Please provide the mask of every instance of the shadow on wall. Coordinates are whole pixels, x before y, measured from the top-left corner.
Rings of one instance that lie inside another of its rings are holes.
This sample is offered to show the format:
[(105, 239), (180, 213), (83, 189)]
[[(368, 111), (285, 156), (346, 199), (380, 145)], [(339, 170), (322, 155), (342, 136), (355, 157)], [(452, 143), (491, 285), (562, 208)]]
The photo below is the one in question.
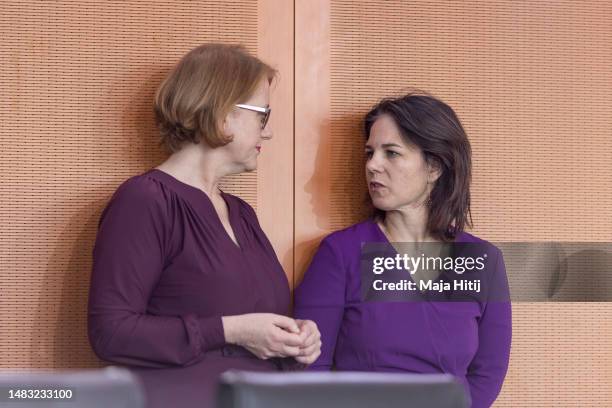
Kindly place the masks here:
[(558, 279), (555, 285), (555, 289), (551, 300), (569, 302), (608, 302), (612, 301), (612, 249), (608, 243), (607, 248), (587, 249), (583, 249), (570, 254), (564, 261), (568, 271)]
[(101, 138), (111, 129), (118, 129), (122, 136), (112, 151), (100, 152), (101, 156), (111, 158), (109, 163), (102, 163), (99, 170), (91, 169), (92, 185), (74, 188), (82, 191), (95, 186), (109, 186), (80, 197), (73, 197), (70, 202), (84, 203), (78, 212), (73, 215), (65, 226), (47, 266), (43, 291), (39, 298), (38, 319), (32, 344), (32, 356), (33, 366), (56, 368), (76, 368), (99, 367), (104, 364), (94, 355), (87, 338), (87, 305), (92, 262), (92, 256), (100, 215), (117, 187), (127, 178), (139, 174), (161, 163), (167, 155), (159, 145), (159, 135), (154, 123), (153, 102), (155, 91), (171, 67), (142, 67), (142, 72), (134, 73), (134, 77), (125, 79), (134, 86), (136, 92), (127, 100), (117, 92), (110, 92), (111, 97), (98, 107), (102, 112), (110, 106), (117, 106), (117, 126), (110, 122), (107, 129), (100, 128), (97, 136)]
[(366, 141), (363, 129), (363, 119), (367, 109), (362, 111), (333, 118), (330, 127), (330, 139), (331, 149), (329, 169), (330, 185), (331, 189), (329, 198), (330, 208), (330, 226), (332, 230), (342, 229), (361, 221), (369, 215), (369, 208), (366, 204), (367, 190), (365, 178), (365, 158), (364, 149)]
[(550, 302), (605, 302), (612, 301), (612, 247), (609, 243), (561, 242), (507, 242), (497, 244), (502, 249), (509, 282), (512, 301), (520, 301), (531, 302), (537, 301)]
[[(317, 147), (314, 166), (311, 178), (304, 185), (303, 190), (309, 197), (307, 205), (303, 204), (298, 208), (302, 208), (315, 216), (315, 223), (318, 229), (325, 230), (329, 230), (329, 216), (330, 210), (329, 193), (329, 179), (330, 143), (324, 137)], [(298, 285), (316, 250), (322, 237), (318, 237), (307, 241), (297, 242), (296, 240), (293, 253), (287, 256), (294, 256), (295, 264), (293, 288)], [(318, 133), (325, 136), (330, 134), (330, 122), (327, 120), (320, 122)], [(296, 160), (300, 160), (297, 156), (300, 152), (296, 152)], [(301, 216), (296, 212), (295, 217)], [(296, 184), (295, 189), (300, 188)]]
[[(304, 186), (304, 192), (308, 193), (310, 210), (314, 216), (317, 229), (329, 232), (347, 227), (366, 218), (369, 213), (369, 207), (366, 200), (367, 194), (364, 172), (364, 150), (365, 140), (362, 129), (363, 113), (353, 113), (322, 122), (319, 129), (319, 134), (323, 136), (317, 148), (313, 174)], [(301, 242), (296, 242), (295, 255), (295, 269), (294, 288), (298, 285), (323, 237), (319, 237)]]
[(167, 155), (160, 143), (159, 132), (155, 125), (154, 108), (154, 99), (156, 90), (173, 66), (161, 67), (146, 67), (142, 73), (142, 77), (146, 79), (139, 84), (137, 89), (130, 101), (124, 105), (121, 112), (122, 132), (129, 141), (128, 152), (134, 149), (136, 154), (132, 155), (128, 154), (131, 159), (127, 165), (134, 168), (134, 174), (145, 171), (158, 165), (166, 159)]
[[(49, 260), (46, 272), (44, 292), (39, 298), (39, 305), (37, 313), (38, 321), (35, 326), (38, 333), (33, 342), (32, 358), (34, 366), (56, 368), (77, 368), (98, 367), (102, 365), (90, 348), (87, 337), (87, 304), (91, 266), (91, 257), (99, 216), (109, 196), (87, 204), (69, 220), (59, 238), (58, 245)], [(106, 192), (100, 192), (101, 197)]]

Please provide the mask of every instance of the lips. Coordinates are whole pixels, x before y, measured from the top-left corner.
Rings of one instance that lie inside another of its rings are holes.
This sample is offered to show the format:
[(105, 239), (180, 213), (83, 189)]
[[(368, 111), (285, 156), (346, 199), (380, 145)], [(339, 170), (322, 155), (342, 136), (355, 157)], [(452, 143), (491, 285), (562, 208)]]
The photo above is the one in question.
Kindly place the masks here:
[(261, 150), (261, 146), (256, 146), (257, 151), (260, 152)]
[(372, 181), (372, 182), (369, 183), (369, 187), (370, 191), (375, 192), (379, 191), (387, 187), (381, 183)]

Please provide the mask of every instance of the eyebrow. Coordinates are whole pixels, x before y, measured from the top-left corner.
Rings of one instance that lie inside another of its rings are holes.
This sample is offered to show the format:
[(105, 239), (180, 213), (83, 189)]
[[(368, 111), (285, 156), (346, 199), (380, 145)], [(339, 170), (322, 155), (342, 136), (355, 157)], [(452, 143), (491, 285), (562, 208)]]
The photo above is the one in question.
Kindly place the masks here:
[[(399, 145), (394, 143), (388, 143), (380, 145), (384, 148), (393, 147), (401, 147), (399, 148), (403, 147)], [(373, 148), (369, 145), (366, 145), (365, 148), (367, 149), (371, 149)]]

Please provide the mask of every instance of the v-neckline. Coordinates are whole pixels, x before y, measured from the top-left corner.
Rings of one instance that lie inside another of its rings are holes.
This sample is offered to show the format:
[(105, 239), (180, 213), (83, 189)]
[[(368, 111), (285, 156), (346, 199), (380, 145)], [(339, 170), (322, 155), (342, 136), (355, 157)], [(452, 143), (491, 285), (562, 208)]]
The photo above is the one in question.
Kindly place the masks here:
[(218, 227), (222, 230), (222, 233), (227, 241), (237, 250), (242, 251), (244, 243), (242, 241), (239, 237), (236, 219), (235, 218), (235, 213), (237, 209), (233, 208), (232, 200), (229, 197), (229, 195), (219, 188), (221, 197), (227, 208), (229, 225), (236, 240), (235, 242), (223, 224), (212, 200), (207, 193), (200, 189), (179, 180), (177, 178), (166, 172), (157, 168), (153, 168), (148, 172), (155, 172), (161, 175), (163, 178), (197, 196), (203, 196), (204, 200), (210, 208), (214, 214), (214, 217)]
[[(368, 220), (372, 223), (377, 233), (382, 240), (381, 242), (392, 245), (392, 243), (387, 236), (378, 223), (375, 219)], [(453, 243), (459, 243), (463, 242), (462, 238), (461, 238), (459, 233), (452, 242)]]
[(210, 198), (206, 193), (201, 191), (206, 195), (210, 202), (210, 203), (214, 210), (217, 217), (216, 217), (219, 223), (223, 229), (226, 235), (229, 240), (238, 250), (242, 250), (243, 246), (242, 246), (239, 238), (237, 232), (237, 228), (235, 228), (233, 221), (233, 216), (236, 210), (232, 208), (231, 200), (228, 199), (228, 195), (220, 189), (219, 189), (221, 197), (225, 204), (227, 208), (229, 226), (235, 239), (235, 241), (228, 232), (223, 224), (215, 207)]

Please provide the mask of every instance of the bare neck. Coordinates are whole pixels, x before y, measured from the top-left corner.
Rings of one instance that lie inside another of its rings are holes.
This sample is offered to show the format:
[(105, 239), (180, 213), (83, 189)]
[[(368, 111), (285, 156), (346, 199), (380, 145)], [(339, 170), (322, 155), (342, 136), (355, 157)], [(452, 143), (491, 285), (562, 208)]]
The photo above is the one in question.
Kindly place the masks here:
[(422, 206), (415, 208), (410, 208), (387, 211), (384, 219), (379, 224), (391, 242), (428, 242), (437, 241), (427, 232), (427, 225), (428, 215), (426, 206)]
[(169, 174), (183, 183), (190, 185), (203, 191), (211, 198), (215, 198), (220, 196), (219, 183), (222, 177), (232, 173), (231, 167), (227, 162), (222, 151), (218, 149), (207, 148), (200, 143), (187, 145), (170, 155), (170, 157), (156, 168)]

